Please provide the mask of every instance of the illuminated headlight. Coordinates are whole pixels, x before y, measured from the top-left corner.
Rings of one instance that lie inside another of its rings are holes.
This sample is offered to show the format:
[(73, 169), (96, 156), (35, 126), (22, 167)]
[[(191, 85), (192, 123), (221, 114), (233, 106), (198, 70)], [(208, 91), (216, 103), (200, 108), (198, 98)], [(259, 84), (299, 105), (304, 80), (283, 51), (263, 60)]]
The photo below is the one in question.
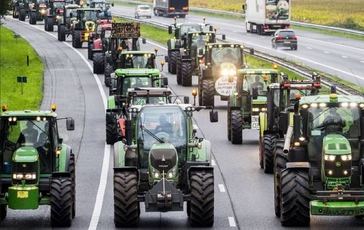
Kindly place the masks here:
[(306, 109), (310, 106), (307, 104), (303, 104), (302, 107), (302, 109)]
[(157, 172), (154, 173), (154, 178), (158, 179), (160, 176), (161, 175)]
[(303, 142), (304, 140), (305, 142), (305, 137), (301, 137), (303, 136), (299, 137), (299, 141)]
[(341, 160), (344, 161), (348, 161), (352, 160), (352, 156), (350, 155), (341, 155)]
[(353, 108), (357, 107), (359, 105), (356, 103), (352, 102), (351, 104), (350, 102), (350, 107)]
[(263, 112), (266, 112), (267, 110), (267, 108), (261, 108), (262, 113)]
[(320, 103), (319, 106), (321, 108), (325, 108), (327, 106), (326, 103)]
[(333, 171), (332, 170), (328, 170), (328, 175), (332, 175), (333, 173)]
[(24, 178), (27, 180), (35, 180), (36, 178), (36, 174), (34, 173), (29, 173), (25, 174)]
[(358, 105), (360, 106), (359, 107), (362, 109), (364, 109), (364, 104), (362, 103)]
[(344, 175), (348, 175), (348, 171), (346, 170), (344, 170), (343, 173)]
[(252, 111), (255, 112), (259, 112), (259, 108), (252, 108)]
[(325, 155), (324, 157), (326, 161), (334, 161), (336, 158), (336, 156), (334, 155)]
[(41, 9), (40, 12), (42, 15), (46, 14), (46, 10), (45, 9)]
[(349, 106), (349, 103), (345, 102), (343, 102), (342, 104), (341, 102), (341, 107), (344, 107), (345, 108)]
[(19, 173), (15, 173), (17, 174), (13, 174), (13, 179), (18, 180), (22, 180), (24, 177), (24, 175)]
[(173, 178), (174, 175), (173, 172), (169, 172), (167, 175), (167, 176), (169, 179)]
[(56, 18), (57, 20), (61, 19), (61, 16), (57, 15)]
[(13, 179), (16, 180), (24, 180), (22, 179), (29, 180), (35, 180), (36, 178), (36, 173), (24, 173), (26, 174), (18, 173), (14, 173), (13, 175)]
[(313, 108), (317, 108), (318, 106), (318, 104), (316, 103), (312, 103), (311, 106)]
[(222, 69), (221, 70), (221, 75), (226, 76), (231, 76), (236, 74), (236, 68), (224, 68)]

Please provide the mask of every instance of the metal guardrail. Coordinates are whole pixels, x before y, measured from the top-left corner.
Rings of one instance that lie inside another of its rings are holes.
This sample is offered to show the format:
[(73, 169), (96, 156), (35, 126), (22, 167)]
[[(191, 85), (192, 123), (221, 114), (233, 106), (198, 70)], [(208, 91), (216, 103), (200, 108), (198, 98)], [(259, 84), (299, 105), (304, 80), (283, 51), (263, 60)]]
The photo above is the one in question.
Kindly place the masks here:
[[(364, 37), (364, 31), (355, 30), (337, 27), (320, 25), (316, 24), (301, 22), (295, 21), (291, 21), (291, 24), (294, 25), (306, 27), (311, 28), (326, 30), (340, 32), (353, 34), (358, 35), (363, 35)], [(228, 15), (238, 17), (244, 17), (244, 16), (243, 12), (235, 12), (222, 10), (210, 9), (195, 7), (190, 7), (190, 10), (193, 11), (205, 13), (211, 13), (215, 14)], [(116, 0), (116, 2), (122, 2), (130, 4), (143, 4), (152, 5), (152, 3), (143, 1), (123, 0)]]
[[(299, 74), (303, 77), (309, 79), (311, 79), (312, 75), (312, 71), (305, 67), (297, 65), (297, 64), (294, 65), (276, 57), (269, 55), (260, 51), (247, 47), (245, 47), (246, 52), (256, 57), (270, 62), (275, 63), (286, 68)], [(361, 94), (354, 90), (344, 85), (339, 85), (333, 81), (329, 79), (327, 79), (323, 75), (321, 78), (321, 83), (326, 86), (330, 88), (333, 84), (337, 86), (337, 91), (342, 94), (346, 95), (353, 94)], [(163, 29), (167, 29), (169, 25), (169, 24), (162, 23), (154, 21), (148, 20), (148, 21), (137, 19), (134, 18), (129, 15), (115, 14), (117, 16), (125, 18), (131, 20), (137, 21), (141, 23), (148, 24), (159, 27)], [(254, 52), (250, 51), (254, 50)]]

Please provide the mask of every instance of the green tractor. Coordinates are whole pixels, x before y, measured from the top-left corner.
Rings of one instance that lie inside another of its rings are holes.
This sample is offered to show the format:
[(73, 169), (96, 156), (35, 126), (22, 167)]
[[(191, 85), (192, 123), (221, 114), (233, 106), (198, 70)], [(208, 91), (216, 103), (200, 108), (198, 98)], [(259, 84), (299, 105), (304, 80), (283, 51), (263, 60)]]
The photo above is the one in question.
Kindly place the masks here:
[(13, 0), (12, 3), (12, 11), (13, 9), (12, 17), (15, 18), (19, 18), (20, 21), (25, 21), (26, 15), (28, 14), (27, 9), (28, 11), (28, 0)]
[(232, 142), (232, 144), (242, 144), (243, 138), (243, 129), (254, 129), (259, 130), (259, 114), (262, 112), (266, 112), (267, 108), (267, 89), (269, 84), (279, 82), (280, 77), (275, 69), (239, 69), (235, 87), (231, 91), (228, 103), (227, 118), (227, 132), (228, 140)]
[(244, 53), (243, 46), (239, 44), (223, 43), (213, 43), (205, 45), (205, 54), (203, 58), (204, 61), (200, 64), (200, 71), (198, 83), (199, 105), (208, 106), (214, 106), (214, 96), (219, 95), (222, 100), (228, 100), (230, 95), (236, 84), (236, 80), (237, 70), (245, 67), (244, 62)]
[[(89, 38), (91, 34), (95, 32), (96, 28), (96, 21), (98, 20), (98, 16), (101, 11), (99, 8), (79, 8), (75, 10), (76, 12), (76, 20), (72, 23), (71, 27), (72, 39), (72, 46), (75, 48), (82, 48), (82, 44), (89, 41)], [(71, 16), (71, 18), (74, 17), (73, 12)]]
[(364, 98), (360, 96), (348, 95), (337, 95), (333, 86), (332, 94), (302, 97), (294, 106), (293, 125), (288, 127), (283, 150), (275, 153), (288, 155), (283, 169), (277, 172), (274, 179), (274, 185), (276, 213), (283, 226), (305, 226), (310, 224), (310, 215), (341, 216), (351, 216), (362, 217), (364, 213), (364, 189), (363, 185), (364, 159), (363, 145), (364, 123)]
[[(41, 205), (50, 205), (50, 217), (52, 227), (70, 227), (75, 214), (75, 158), (71, 148), (67, 145), (62, 143), (62, 138), (59, 137), (57, 125), (58, 120), (55, 112), (55, 107), (52, 106), (52, 111), (6, 111), (6, 107), (3, 107), (3, 111), (0, 116), (0, 142), (1, 146), (0, 157), (0, 222), (6, 218), (7, 208), (15, 210), (28, 210), (37, 209)], [(67, 130), (74, 130), (74, 122), (72, 118), (61, 118), (66, 120)]]
[(169, 26), (168, 29), (168, 33), (170, 34), (174, 33), (174, 38), (169, 39), (167, 42), (168, 52), (168, 56), (166, 56), (166, 61), (168, 61), (168, 72), (174, 74), (178, 73), (177, 72), (177, 58), (179, 54), (181, 47), (183, 50), (183, 40), (187, 40), (187, 34), (193, 32), (213, 31), (213, 27), (207, 24), (205, 24), (205, 18), (203, 23), (177, 23), (175, 18), (175, 23)]
[[(116, 87), (111, 87), (107, 103), (106, 116), (106, 144), (113, 144), (121, 138), (120, 131), (120, 118), (124, 119), (126, 115), (125, 110), (131, 102), (135, 103), (141, 100), (136, 100), (136, 98), (130, 97), (129, 93), (129, 89), (155, 87), (153, 88), (168, 87), (168, 78), (162, 78), (158, 69), (117, 69), (115, 72), (115, 76), (113, 79), (114, 84), (112, 84)], [(166, 89), (162, 90), (167, 95), (169, 90)]]
[(260, 167), (263, 168), (265, 173), (273, 173), (274, 151), (276, 148), (276, 143), (278, 143), (277, 148), (283, 148), (284, 136), (288, 128), (280, 124), (286, 124), (286, 121), (293, 112), (293, 106), (297, 99), (298, 99), (302, 96), (317, 95), (321, 86), (320, 77), (316, 75), (313, 75), (311, 80), (289, 80), (285, 74), (282, 82), (269, 85), (267, 95), (267, 111), (259, 113), (259, 157)]
[(49, 0), (49, 8), (47, 12), (47, 14), (44, 19), (44, 27), (45, 31), (53, 31), (54, 29), (54, 25), (58, 25), (61, 22), (63, 14), (64, 6), (66, 5), (66, 1), (64, 0)]
[(77, 16), (77, 9), (81, 8), (80, 7), (79, 5), (73, 4), (68, 4), (64, 6), (63, 11), (63, 12), (60, 19), (58, 21), (58, 26), (57, 33), (59, 42), (60, 41), (65, 41), (68, 36), (72, 34), (72, 28), (75, 23), (73, 22), (77, 21), (76, 14)]
[[(134, 106), (129, 108), (130, 116), (126, 123), (126, 142), (120, 141), (114, 144), (114, 222), (116, 227), (129, 227), (138, 225), (140, 214), (140, 202), (144, 202), (146, 212), (156, 212), (183, 211), (184, 202), (187, 202), (187, 213), (190, 222), (193, 226), (206, 227), (212, 226), (214, 222), (214, 181), (213, 166), (211, 166), (211, 145), (209, 141), (196, 136), (197, 130), (193, 128), (193, 112), (205, 108), (182, 104), (154, 105)], [(217, 111), (210, 111), (210, 121), (217, 122)]]
[[(112, 74), (116, 69), (157, 69), (157, 66), (155, 62), (156, 60), (157, 52), (143, 51), (122, 51), (118, 56), (118, 57), (115, 61), (109, 60), (106, 61), (104, 73), (105, 77), (104, 79), (105, 83), (106, 86), (110, 87), (111, 84)], [(106, 56), (108, 60), (112, 57)]]
[(35, 25), (37, 21), (43, 21), (47, 15), (48, 1), (46, 0), (29, 0), (28, 6), (29, 22), (30, 24), (34, 24)]

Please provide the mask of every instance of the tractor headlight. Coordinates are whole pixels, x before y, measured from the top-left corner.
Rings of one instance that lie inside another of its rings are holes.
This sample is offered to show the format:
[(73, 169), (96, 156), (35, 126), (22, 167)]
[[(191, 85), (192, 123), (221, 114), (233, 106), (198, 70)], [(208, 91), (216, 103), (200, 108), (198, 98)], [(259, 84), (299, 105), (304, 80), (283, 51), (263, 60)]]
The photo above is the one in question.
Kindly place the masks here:
[(16, 180), (35, 180), (36, 178), (36, 173), (14, 173), (13, 175), (13, 179)]
[(169, 172), (167, 175), (167, 176), (169, 179), (173, 178), (174, 175), (173, 172)]
[(267, 110), (267, 108), (261, 108), (262, 113), (263, 112), (266, 112)]
[(259, 112), (259, 108), (252, 108), (252, 112)]
[(47, 14), (46, 13), (46, 10), (44, 9), (40, 9), (40, 13), (43, 15)]
[(325, 155), (324, 157), (326, 161), (334, 161), (336, 158), (336, 156), (334, 155)]
[(23, 174), (19, 173), (14, 173), (13, 175), (13, 179), (18, 180), (22, 180), (24, 176)]
[(154, 177), (155, 179), (159, 179), (160, 177), (160, 173), (158, 172), (154, 172)]
[(224, 67), (221, 69), (220, 74), (223, 76), (232, 76), (236, 75), (236, 67), (234, 65), (230, 65), (232, 66), (226, 67), (224, 69)]
[(341, 160), (344, 161), (348, 161), (352, 160), (352, 156), (350, 155), (341, 155)]

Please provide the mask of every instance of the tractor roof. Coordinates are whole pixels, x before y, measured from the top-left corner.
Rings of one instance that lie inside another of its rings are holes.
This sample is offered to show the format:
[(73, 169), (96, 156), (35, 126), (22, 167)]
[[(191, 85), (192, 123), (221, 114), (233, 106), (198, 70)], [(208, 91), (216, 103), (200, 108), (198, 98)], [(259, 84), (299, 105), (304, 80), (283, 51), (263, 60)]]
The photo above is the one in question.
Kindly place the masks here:
[(80, 8), (80, 6), (76, 4), (69, 4), (64, 7), (67, 9), (76, 9)]
[[(300, 104), (322, 103), (330, 103), (331, 101), (330, 97), (331, 98), (333, 94), (329, 94), (331, 95), (321, 95), (309, 96), (305, 96), (300, 99)], [(352, 103), (350, 102), (357, 103), (364, 103), (364, 97), (360, 96), (352, 95), (338, 95), (334, 94), (337, 96), (337, 102), (340, 103), (346, 102), (347, 103)]]
[(200, 35), (203, 34), (201, 35), (211, 34), (215, 34), (215, 32), (213, 31), (193, 31), (195, 32), (190, 31), (192, 32), (188, 32), (188, 34), (196, 35)]
[(129, 95), (144, 96), (148, 96), (146, 95), (153, 96), (163, 96), (167, 95), (168, 96), (172, 94), (172, 92), (170, 89), (166, 88), (160, 88), (146, 87), (142, 87), (144, 88), (138, 87), (140, 88), (130, 88), (128, 89), (128, 93)]
[(122, 54), (137, 54), (135, 55), (142, 54), (154, 54), (154, 52), (148, 51), (122, 51), (121, 55)]
[(208, 48), (215, 48), (230, 47), (239, 47), (243, 48), (244, 46), (240, 44), (236, 43), (211, 43), (207, 44)]
[(247, 75), (250, 74), (254, 74), (256, 75), (263, 74), (261, 75), (266, 74), (278, 74), (278, 71), (274, 69), (240, 69), (239, 68), (238, 73)]
[(186, 23), (178, 23), (177, 22), (176, 27), (180, 27), (185, 25), (188, 26), (200, 26), (204, 27), (206, 25), (202, 23), (194, 23), (188, 22)]
[(101, 11), (101, 9), (99, 8), (85, 8), (81, 7), (83, 8), (78, 8), (77, 11)]
[(45, 117), (43, 116), (50, 117), (57, 117), (57, 115), (55, 112), (51, 111), (39, 111), (23, 110), (19, 110), (17, 111), (6, 111), (1, 113), (1, 117), (35, 117), (40, 116)]
[(158, 76), (160, 75), (160, 71), (157, 69), (152, 69), (143, 68), (139, 69), (117, 69), (115, 72), (116, 76), (120, 76), (119, 77), (124, 75), (129, 77), (132, 76), (147, 76), (151, 75), (156, 76), (156, 75)]

